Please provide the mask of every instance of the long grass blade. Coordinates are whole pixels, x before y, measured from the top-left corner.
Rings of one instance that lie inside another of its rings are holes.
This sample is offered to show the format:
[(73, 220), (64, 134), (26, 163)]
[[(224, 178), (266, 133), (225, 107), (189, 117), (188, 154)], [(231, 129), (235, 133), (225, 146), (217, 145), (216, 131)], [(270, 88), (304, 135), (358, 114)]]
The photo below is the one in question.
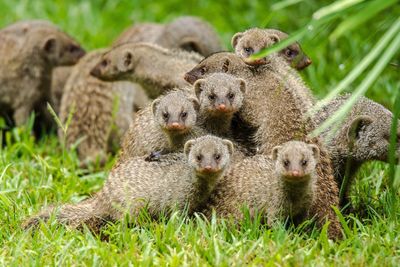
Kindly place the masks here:
[(340, 0), (342, 1), (337, 1), (332, 4), (322, 8), (317, 11), (313, 14), (313, 19), (319, 20), (319, 19), (344, 10), (356, 5), (364, 1), (365, 0)]

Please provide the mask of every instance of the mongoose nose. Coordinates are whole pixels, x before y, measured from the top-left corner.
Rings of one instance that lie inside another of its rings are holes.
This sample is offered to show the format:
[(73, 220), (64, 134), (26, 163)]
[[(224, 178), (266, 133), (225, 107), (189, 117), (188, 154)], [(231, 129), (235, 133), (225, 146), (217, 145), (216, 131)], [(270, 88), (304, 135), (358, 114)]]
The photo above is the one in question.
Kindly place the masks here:
[(295, 177), (299, 177), (300, 175), (300, 171), (296, 170), (293, 170), (291, 173), (292, 176)]
[(254, 59), (245, 58), (244, 60), (246, 64), (254, 66), (257, 66), (266, 64), (267, 62), (265, 58), (258, 59), (252, 60)]
[(224, 104), (220, 104), (217, 106), (217, 110), (222, 111), (226, 111), (227, 109), (226, 105)]
[(171, 122), (173, 123), (169, 123), (167, 126), (168, 129), (171, 130), (184, 130), (185, 128), (185, 126), (180, 124), (179, 122)]
[(195, 84), (193, 83), (197, 80), (196, 77), (189, 72), (185, 74), (184, 77), (185, 81), (186, 81), (191, 84)]
[(305, 65), (306, 66), (310, 66), (308, 65), (312, 64), (312, 60), (308, 58), (307, 59)]
[(202, 168), (202, 172), (208, 173), (212, 173), (217, 172), (217, 169), (213, 168), (211, 165), (206, 165), (206, 166)]

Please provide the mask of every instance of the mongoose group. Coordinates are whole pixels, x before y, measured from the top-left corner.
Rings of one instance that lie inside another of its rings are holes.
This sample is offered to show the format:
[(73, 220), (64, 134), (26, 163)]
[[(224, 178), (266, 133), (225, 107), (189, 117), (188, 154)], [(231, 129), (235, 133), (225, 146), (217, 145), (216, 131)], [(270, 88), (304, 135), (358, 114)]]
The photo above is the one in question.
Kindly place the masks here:
[[(41, 21), (18, 22), (0, 30), (0, 53), (3, 67), (0, 67), (0, 101), (1, 115), (10, 118), (16, 126), (23, 125), (32, 111), (44, 111), (48, 101), (63, 123), (69, 122), (69, 128), (59, 128), (59, 140), (69, 147), (75, 146), (83, 168), (95, 162), (105, 163), (110, 153), (115, 153), (121, 142), (118, 158), (101, 191), (79, 203), (47, 208), (23, 222), (22, 226), (27, 229), (49, 219), (54, 214), (57, 222), (79, 229), (85, 225), (96, 232), (109, 222), (120, 220), (128, 214), (133, 222), (141, 211), (146, 208), (152, 218), (175, 209), (202, 213), (209, 219), (214, 210), (219, 217), (231, 218), (239, 222), (243, 217), (243, 208), (248, 208), (250, 215), (260, 214), (267, 225), (289, 221), (296, 224), (313, 219), (320, 228), (328, 222), (328, 237), (338, 241), (342, 236), (341, 225), (333, 207), (341, 208), (348, 200), (339, 203), (339, 189), (346, 174), (352, 178), (363, 162), (374, 160), (387, 161), (393, 116), (386, 108), (366, 98), (359, 99), (345, 119), (339, 130), (331, 134), (332, 128), (315, 137), (310, 134), (347, 101), (348, 95), (338, 96), (315, 115), (310, 115), (316, 99), (297, 71), (306, 68), (312, 62), (297, 42), (277, 52), (260, 59), (253, 59), (252, 55), (287, 38), (287, 34), (279, 30), (254, 28), (234, 34), (231, 41), (234, 52), (225, 52), (216, 32), (206, 21), (193, 17), (181, 17), (167, 24), (145, 23), (134, 25), (122, 33), (110, 47), (86, 53), (78, 43), (49, 22)], [(400, 125), (396, 138), (400, 140)], [(397, 158), (400, 153), (398, 144)]]

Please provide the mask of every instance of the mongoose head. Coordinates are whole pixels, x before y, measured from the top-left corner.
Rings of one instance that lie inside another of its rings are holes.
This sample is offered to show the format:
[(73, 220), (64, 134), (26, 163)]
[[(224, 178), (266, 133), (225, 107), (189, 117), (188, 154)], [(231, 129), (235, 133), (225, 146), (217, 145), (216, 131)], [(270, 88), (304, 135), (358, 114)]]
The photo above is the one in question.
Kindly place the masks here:
[[(280, 41), (285, 39), (289, 36), (281, 31), (273, 29), (265, 29), (253, 28), (244, 32), (240, 32), (235, 34), (232, 39), (231, 42), (236, 54), (243, 58), (248, 64), (255, 65), (261, 65), (267, 63), (265, 58), (254, 60), (247, 59), (252, 55), (266, 48), (271, 46)], [(310, 59), (303, 51), (298, 42), (296, 42), (279, 51), (279, 55), (285, 59), (291, 66), (299, 70), (303, 69), (312, 63)]]
[(29, 42), (34, 43), (38, 43), (40, 52), (46, 60), (48, 62), (54, 66), (66, 66), (76, 64), (80, 58), (84, 56), (85, 52), (83, 48), (74, 40), (71, 37), (54, 27), (54, 28), (46, 27), (48, 28), (39, 28), (32, 31), (32, 35), (29, 39)]
[(222, 175), (227, 168), (234, 150), (232, 142), (228, 140), (209, 135), (207, 135), (196, 139), (187, 141), (184, 147), (184, 152), (187, 158), (189, 164), (195, 171), (199, 175)]
[[(354, 159), (360, 162), (364, 162), (370, 160), (388, 161), (388, 154), (390, 143), (392, 116), (390, 112), (386, 110), (387, 114), (382, 114), (378, 119), (377, 116), (359, 115), (354, 118), (347, 129), (347, 134), (346, 138), (347, 144), (347, 148)], [(396, 135), (397, 140), (396, 157), (398, 160), (400, 157), (400, 121), (398, 124)]]
[(204, 59), (197, 65), (191, 70), (185, 74), (184, 79), (191, 84), (192, 84), (199, 79), (203, 79), (212, 73), (221, 73), (234, 74), (240, 73), (254, 67), (248, 65), (238, 56), (233, 53), (227, 52), (218, 52), (220, 53), (215, 53)]
[(244, 80), (225, 73), (214, 73), (204, 79), (200, 79), (195, 82), (194, 87), (196, 95), (200, 103), (200, 113), (204, 114), (208, 114), (212, 116), (218, 116), (226, 114), (232, 114), (236, 112), (241, 108), (246, 88), (246, 84)]
[(221, 43), (217, 34), (213, 28), (208, 22), (196, 17), (184, 16), (176, 19), (166, 25), (165, 26), (163, 31), (157, 42), (160, 46), (172, 49), (177, 48), (192, 52), (196, 52), (204, 56), (207, 56), (211, 54), (222, 50)]
[(197, 99), (190, 97), (186, 96), (183, 92), (178, 91), (174, 91), (165, 95), (154, 100), (152, 104), (152, 109), (155, 121), (165, 132), (171, 133), (182, 134), (190, 130), (195, 124), (197, 119), (197, 115), (199, 108), (199, 104)]
[(275, 170), (278, 175), (285, 181), (292, 182), (301, 182), (306, 181), (312, 177), (315, 171), (316, 165), (319, 159), (319, 149), (316, 145), (312, 144), (307, 144), (303, 142), (297, 141), (290, 141), (278, 146), (274, 147), (272, 153), (272, 158), (275, 162)]
[(107, 52), (103, 54), (98, 64), (91, 70), (90, 74), (97, 78), (105, 81), (109, 81), (126, 80), (133, 73), (137, 63), (138, 59), (132, 48), (132, 44), (127, 43), (127, 44), (118, 45)]

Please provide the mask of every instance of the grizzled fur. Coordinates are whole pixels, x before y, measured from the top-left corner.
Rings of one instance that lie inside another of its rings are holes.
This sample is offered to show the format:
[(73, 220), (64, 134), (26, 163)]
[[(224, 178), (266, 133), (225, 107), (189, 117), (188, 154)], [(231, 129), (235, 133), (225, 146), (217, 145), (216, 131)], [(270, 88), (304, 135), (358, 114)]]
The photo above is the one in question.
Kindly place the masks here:
[(210, 136), (205, 136), (197, 139), (188, 141), (185, 145), (184, 154), (171, 154), (163, 156), (157, 161), (149, 162), (143, 157), (133, 158), (115, 167), (111, 172), (102, 190), (91, 198), (75, 205), (67, 204), (57, 209), (53, 208), (46, 209), (23, 223), (23, 228), (35, 227), (40, 220), (47, 220), (53, 212), (56, 212), (56, 217), (59, 222), (79, 229), (84, 223), (96, 232), (107, 221), (114, 221), (122, 219), (124, 214), (128, 212), (135, 218), (142, 208), (146, 207), (152, 217), (176, 207), (182, 209), (187, 205), (189, 213), (196, 211), (205, 203), (216, 184), (229, 167), (230, 159), (234, 147), (230, 141)]

